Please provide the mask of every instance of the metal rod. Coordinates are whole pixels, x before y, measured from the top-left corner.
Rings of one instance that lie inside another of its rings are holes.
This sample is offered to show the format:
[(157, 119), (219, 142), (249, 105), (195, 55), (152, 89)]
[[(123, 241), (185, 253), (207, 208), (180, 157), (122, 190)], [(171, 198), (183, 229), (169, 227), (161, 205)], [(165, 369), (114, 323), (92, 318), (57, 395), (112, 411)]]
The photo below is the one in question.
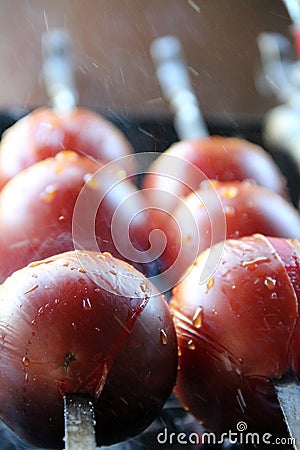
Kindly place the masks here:
[(95, 450), (96, 448), (95, 429), (94, 406), (90, 396), (83, 394), (66, 394), (64, 397), (64, 409), (65, 431), (65, 450)]
[(158, 38), (153, 41), (150, 49), (151, 54), (156, 67), (156, 73), (163, 94), (169, 104), (170, 109), (174, 115), (174, 124), (177, 134), (180, 139), (194, 139), (208, 136), (208, 132), (207, 127), (201, 113), (196, 96), (191, 85), (188, 68), (184, 59), (182, 47), (180, 41), (175, 36), (167, 36)]
[(43, 78), (47, 92), (53, 107), (59, 110), (71, 110), (77, 105), (78, 95), (75, 86), (73, 60), (71, 52), (71, 44), (69, 36), (65, 29), (55, 29), (46, 33), (42, 37)]
[(293, 441), (293, 446), (295, 450), (300, 450), (300, 386), (298, 378), (294, 374), (289, 374), (277, 379), (273, 379), (274, 388), (286, 423), (289, 434)]

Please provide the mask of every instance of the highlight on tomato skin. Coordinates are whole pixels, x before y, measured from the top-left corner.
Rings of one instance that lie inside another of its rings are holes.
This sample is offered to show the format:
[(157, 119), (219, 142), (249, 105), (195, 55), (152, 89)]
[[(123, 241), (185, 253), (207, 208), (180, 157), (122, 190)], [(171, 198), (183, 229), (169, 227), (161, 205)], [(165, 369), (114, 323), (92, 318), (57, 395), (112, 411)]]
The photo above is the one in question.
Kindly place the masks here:
[(208, 429), (220, 434), (229, 430), (236, 430), (236, 424), (242, 420), (247, 424), (247, 432), (270, 433), (274, 436), (285, 436), (286, 430), (284, 422), (271, 380), (284, 374), (290, 370), (295, 336), (295, 329), (299, 316), (299, 302), (293, 282), (280, 256), (269, 239), (262, 235), (226, 240), (221, 261), (212, 277), (204, 283), (199, 282), (205, 259), (205, 252), (201, 254), (183, 281), (174, 289), (170, 305), (176, 327), (179, 350), (179, 368), (175, 392), (182, 403)]
[(130, 265), (109, 255), (92, 252), (77, 251), (56, 255), (43, 261), (36, 262), (16, 272), (0, 286), (0, 343), (1, 347), (0, 370), (0, 417), (18, 436), (35, 446), (46, 448), (62, 448), (64, 432), (63, 425), (63, 393), (89, 393), (93, 398), (95, 405), (97, 443), (106, 445), (127, 439), (141, 432), (155, 419), (171, 392), (175, 383), (177, 368), (177, 343), (173, 321), (165, 299), (150, 281)]
[[(7, 183), (0, 193), (0, 254), (6, 257), (0, 259), (0, 280), (2, 281), (9, 275), (32, 261), (39, 260), (58, 253), (74, 249), (72, 229), (74, 208), (78, 197), (84, 187), (86, 196), (81, 224), (85, 238), (84, 249), (94, 250), (94, 236), (98, 237), (96, 250), (107, 251), (123, 259), (116, 246), (112, 236), (111, 221), (116, 209), (126, 200), (127, 208), (122, 208), (119, 217), (118, 226), (122, 230), (121, 239), (126, 240), (125, 231), (129, 222), (128, 214), (141, 207), (142, 200), (136, 201), (131, 200), (130, 195), (138, 192), (135, 186), (127, 179), (123, 177), (123, 171), (118, 167), (113, 165), (105, 166), (71, 151), (59, 152), (55, 157), (43, 160), (24, 170)], [(140, 214), (138, 220), (132, 222), (132, 229), (133, 243), (141, 249), (146, 249), (149, 244), (147, 231), (151, 225), (146, 212)], [(88, 221), (92, 222), (93, 228), (90, 235), (84, 230)], [(140, 270), (148, 270), (147, 265), (137, 264)], [(96, 204), (94, 216), (91, 216), (91, 204)], [(98, 178), (91, 175), (99, 173)]]
[(127, 155), (132, 155), (131, 159), (124, 159), (119, 161), (125, 162), (123, 169), (130, 173), (136, 169), (136, 164), (134, 158), (134, 151), (131, 145), (119, 129), (103, 117), (95, 112), (80, 107), (70, 111), (59, 111), (49, 108), (38, 108), (18, 121), (4, 133), (0, 145), (0, 189), (13, 177), (26, 168), (41, 160), (54, 156), (59, 152), (65, 150), (73, 150), (103, 163), (112, 161)]
[[(261, 147), (243, 139), (218, 136), (211, 136), (203, 139), (177, 142), (157, 158), (149, 168), (143, 184), (144, 189), (158, 189), (149, 193), (152, 203), (166, 211), (171, 212), (176, 206), (176, 202), (166, 201), (160, 193), (165, 190), (171, 192), (179, 198), (181, 198), (198, 189), (200, 183), (206, 179), (215, 179), (219, 181), (235, 181), (252, 180), (288, 199), (286, 182), (279, 168), (270, 155)], [(171, 156), (174, 161), (170, 164)]]
[(166, 249), (161, 258), (164, 267), (170, 267), (176, 260), (176, 266), (171, 274), (175, 281), (180, 279), (184, 272), (194, 261), (198, 254), (220, 241), (232, 238), (237, 238), (258, 233), (270, 236), (300, 239), (300, 213), (289, 202), (277, 194), (253, 182), (245, 181), (218, 182), (213, 180), (203, 182), (199, 189), (182, 199), (171, 215), (171, 219), (166, 215), (168, 219), (163, 220), (163, 213), (160, 213), (158, 226), (164, 231), (167, 241)]

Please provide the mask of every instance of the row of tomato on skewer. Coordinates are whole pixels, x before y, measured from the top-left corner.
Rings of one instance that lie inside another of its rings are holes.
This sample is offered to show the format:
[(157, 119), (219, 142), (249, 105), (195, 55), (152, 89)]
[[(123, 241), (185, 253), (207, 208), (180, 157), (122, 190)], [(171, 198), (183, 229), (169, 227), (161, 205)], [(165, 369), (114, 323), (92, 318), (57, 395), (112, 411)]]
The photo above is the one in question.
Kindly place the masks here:
[[(134, 176), (139, 172), (131, 147), (120, 133), (95, 113), (77, 109), (70, 112), (38, 110), (20, 121), (3, 136), (0, 153), (0, 171), (2, 187), (0, 201), (1, 303), (5, 304), (0, 322), (2, 336), (1, 377), (6, 380), (1, 391), (1, 418), (21, 436), (37, 445), (59, 447), (63, 434), (59, 393), (86, 391), (92, 395), (96, 403), (97, 443), (109, 443), (135, 435), (151, 422), (170, 393), (175, 382), (178, 355), (179, 365), (176, 391), (185, 406), (210, 429), (220, 433), (242, 417), (247, 419), (254, 429), (277, 428), (283, 422), (268, 380), (285, 372), (290, 366), (299, 373), (299, 325), (298, 316), (300, 220), (298, 211), (289, 203), (284, 180), (269, 155), (260, 148), (243, 140), (215, 137), (175, 144), (146, 170), (141, 191), (134, 186)], [(179, 348), (177, 356), (176, 337), (169, 309), (153, 284), (163, 279), (163, 291), (176, 285), (170, 305), (174, 318)], [(199, 283), (207, 262), (204, 251), (212, 246), (219, 249), (208, 279)], [(166, 240), (164, 249), (152, 231), (158, 228), (164, 232)], [(236, 240), (254, 234), (296, 239), (292, 241), (265, 238), (261, 235)], [(264, 418), (260, 423), (254, 418), (259, 404)], [(94, 230), (86, 226), (91, 208)], [(34, 263), (22, 270), (28, 263), (50, 257), (46, 262)], [(93, 252), (97, 243), (103, 258)], [(48, 401), (38, 398), (41, 388)], [(133, 264), (139, 272), (129, 267), (122, 259)], [(51, 420), (51, 432), (44, 433)], [(118, 221), (113, 220), (119, 207)]]

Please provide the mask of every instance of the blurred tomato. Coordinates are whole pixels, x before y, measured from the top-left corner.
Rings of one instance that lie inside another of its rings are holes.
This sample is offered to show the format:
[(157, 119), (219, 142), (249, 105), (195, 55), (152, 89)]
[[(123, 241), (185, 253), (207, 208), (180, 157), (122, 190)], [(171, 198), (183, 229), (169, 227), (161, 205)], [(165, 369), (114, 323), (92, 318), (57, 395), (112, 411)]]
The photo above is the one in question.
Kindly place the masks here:
[[(198, 189), (201, 182), (208, 179), (215, 179), (219, 181), (254, 180), (259, 184), (287, 198), (286, 183), (279, 169), (269, 154), (260, 147), (242, 139), (216, 136), (206, 138), (192, 141), (184, 141), (174, 144), (165, 152), (158, 157), (149, 168), (144, 180), (143, 187), (148, 190), (147, 195), (151, 200), (152, 205), (169, 212), (175, 208), (181, 198)], [(164, 191), (172, 193), (173, 198), (164, 195)]]
[[(24, 169), (43, 159), (53, 156), (63, 150), (72, 150), (93, 158), (97, 161), (108, 162), (134, 153), (132, 147), (120, 130), (107, 120), (95, 112), (79, 108), (69, 111), (57, 111), (53, 109), (40, 108), (25, 116), (4, 133), (0, 146), (0, 189), (4, 186), (7, 181)], [(124, 169), (130, 173), (136, 169), (134, 155), (130, 158), (123, 159)]]
[(169, 267), (176, 262), (168, 276), (173, 278), (174, 284), (184, 272), (194, 261), (199, 254), (216, 243), (229, 238), (235, 238), (260, 233), (264, 235), (300, 239), (300, 216), (298, 211), (288, 202), (277, 194), (263, 187), (247, 181), (219, 182), (214, 181), (210, 182), (203, 182), (200, 189), (182, 199), (171, 215), (172, 219), (165, 215), (166, 219), (162, 219), (162, 212), (158, 226), (164, 231), (167, 241), (167, 246), (162, 258), (165, 267)]
[[(0, 195), (0, 252), (2, 256), (0, 262), (0, 278), (2, 282), (8, 275), (32, 261), (77, 248), (106, 251), (128, 260), (134, 259), (133, 263), (146, 270), (146, 265), (139, 264), (139, 255), (150, 246), (148, 238), (150, 224), (147, 212), (143, 212), (144, 204), (141, 195), (130, 181), (123, 177), (125, 172), (112, 164), (104, 166), (74, 152), (62, 152), (53, 157), (39, 162), (21, 172), (6, 184)], [(116, 230), (112, 229), (112, 218), (118, 210)], [(81, 201), (76, 203), (81, 192)], [(77, 214), (73, 217), (75, 205)], [(124, 244), (118, 246), (118, 239)], [(134, 250), (138, 253), (136, 258)]]

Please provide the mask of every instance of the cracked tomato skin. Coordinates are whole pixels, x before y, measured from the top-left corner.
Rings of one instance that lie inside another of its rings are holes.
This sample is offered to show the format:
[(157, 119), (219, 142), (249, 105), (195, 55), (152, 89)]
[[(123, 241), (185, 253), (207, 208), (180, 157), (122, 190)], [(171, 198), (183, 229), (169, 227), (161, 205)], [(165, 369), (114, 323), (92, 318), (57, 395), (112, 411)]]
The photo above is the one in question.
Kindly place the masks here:
[(96, 434), (98, 444), (109, 444), (130, 438), (145, 429), (155, 418), (170, 394), (175, 383), (177, 368), (177, 347), (175, 329), (167, 303), (151, 282), (130, 265), (107, 254), (80, 251), (64, 253), (32, 264), (16, 272), (0, 286), (0, 347), (0, 417), (18, 436), (35, 446), (62, 449), (64, 432), (63, 421), (63, 393), (87, 393), (91, 395), (95, 404)]
[(201, 285), (199, 281), (205, 259), (205, 251), (198, 259), (182, 282), (174, 289), (170, 307), (174, 316), (179, 348), (179, 370), (175, 391), (180, 400), (207, 429), (219, 434), (231, 430), (236, 431), (236, 425), (240, 420), (247, 423), (247, 431), (285, 435), (286, 431), (271, 380), (284, 374), (295, 364), (295, 331), (299, 317), (297, 292), (280, 255), (269, 239), (261, 235), (256, 235), (234, 240), (226, 240), (223, 255), (211, 278)]
[[(0, 259), (0, 282), (13, 272), (33, 261), (43, 259), (49, 256), (74, 249), (73, 234), (74, 226), (78, 224), (83, 231), (81, 238), (81, 249), (108, 251), (118, 258), (125, 259), (119, 252), (112, 237), (111, 226), (111, 220), (116, 209), (127, 199), (132, 207), (123, 208), (117, 224), (122, 231), (117, 230), (117, 234), (122, 232), (122, 240), (125, 241), (124, 232), (129, 219), (127, 215), (137, 208), (143, 209), (137, 201), (130, 201), (130, 195), (138, 192), (135, 186), (127, 179), (119, 176), (120, 169), (115, 165), (104, 166), (73, 151), (65, 151), (59, 153), (54, 157), (43, 160), (24, 170), (7, 183), (0, 193), (0, 254), (6, 256)], [(148, 233), (150, 223), (146, 212), (142, 212), (132, 224), (132, 234), (127, 238), (142, 249), (146, 249), (148, 245)], [(84, 199), (81, 208), (73, 222), (73, 213), (79, 195), (85, 186)], [(147, 270), (146, 265), (140, 264), (139, 270)], [(88, 224), (93, 226), (90, 232), (86, 231)], [(93, 235), (97, 236), (97, 243), (93, 242)], [(94, 216), (92, 210), (92, 205), (96, 205), (94, 209)], [(128, 261), (130, 256), (127, 251)]]
[(82, 108), (76, 108), (70, 111), (59, 111), (49, 108), (39, 108), (21, 119), (4, 133), (0, 146), (0, 189), (13, 177), (24, 169), (43, 159), (54, 156), (59, 152), (65, 150), (72, 150), (102, 162), (109, 162), (127, 155), (133, 155), (132, 159), (124, 159), (125, 163), (123, 169), (130, 172), (135, 170), (136, 166), (132, 147), (120, 130), (103, 117), (96, 113)]

